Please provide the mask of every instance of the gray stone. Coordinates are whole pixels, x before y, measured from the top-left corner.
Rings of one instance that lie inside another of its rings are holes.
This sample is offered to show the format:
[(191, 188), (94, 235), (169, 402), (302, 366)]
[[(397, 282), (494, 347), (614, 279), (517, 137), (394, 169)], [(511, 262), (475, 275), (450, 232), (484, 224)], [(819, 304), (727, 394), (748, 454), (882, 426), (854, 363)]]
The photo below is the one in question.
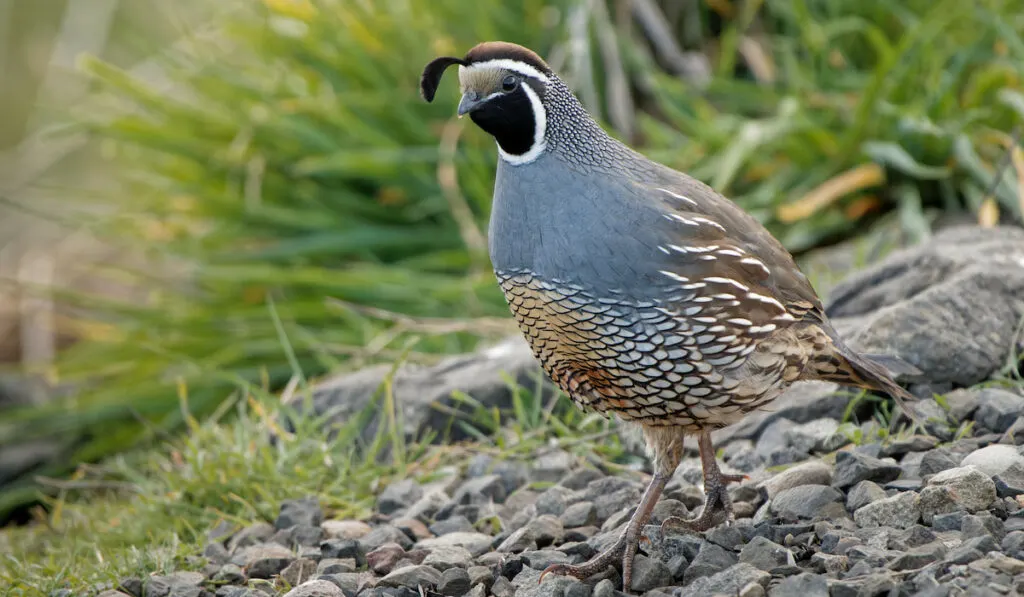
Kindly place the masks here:
[(699, 551), (686, 569), (684, 575), (684, 583), (688, 583), (696, 579), (711, 576), (737, 564), (737, 556), (731, 552), (717, 545), (705, 541), (700, 547)]
[(497, 551), (503, 553), (518, 553), (532, 549), (537, 549), (538, 546), (530, 530), (526, 526), (518, 528), (508, 535), (497, 547)]
[(355, 595), (367, 581), (367, 577), (373, 578), (371, 574), (365, 573), (340, 573), (336, 574), (330, 574), (321, 576), (318, 580), (323, 580), (328, 581), (340, 588), (346, 595)]
[(940, 448), (928, 451), (923, 456), (919, 465), (919, 473), (923, 478), (959, 466), (959, 459), (955, 458), (947, 449)]
[(996, 542), (1001, 541), (1005, 534), (1003, 523), (1000, 519), (986, 512), (975, 515), (967, 515), (963, 517), (961, 528), (961, 535), (963, 540), (985, 536), (991, 536)]
[(326, 520), (320, 525), (327, 539), (358, 539), (372, 530), (369, 524), (361, 521), (353, 520)]
[(841, 420), (849, 403), (849, 396), (834, 383), (813, 381), (795, 384), (773, 401), (770, 410), (756, 411), (749, 413), (738, 423), (711, 433), (715, 445), (724, 445), (734, 439), (757, 440), (757, 450), (768, 454), (774, 449), (785, 445), (784, 429), (777, 429), (778, 439), (783, 444), (770, 446), (760, 440), (769, 426), (781, 420), (787, 420), (792, 423), (800, 424), (823, 418)]
[(438, 536), (456, 532), (473, 532), (475, 529), (469, 519), (462, 515), (453, 515), (429, 525), (429, 530), (433, 535)]
[(832, 418), (819, 418), (791, 428), (784, 433), (789, 445), (800, 452), (808, 454), (834, 451), (852, 441), (844, 434), (838, 432), (839, 426), (838, 421)]
[(739, 561), (753, 566), (763, 571), (770, 572), (776, 568), (795, 565), (795, 560), (790, 550), (761, 536), (756, 536), (740, 549)]
[(1010, 426), (999, 440), (1000, 443), (1019, 446), (1024, 444), (1024, 416), (1019, 416), (1014, 423)]
[(544, 570), (549, 566), (555, 564), (566, 564), (570, 563), (571, 558), (566, 552), (549, 549), (526, 551), (519, 554), (525, 565), (537, 570)]
[(222, 564), (229, 561), (230, 557), (230, 553), (222, 543), (216, 541), (207, 544), (204, 548), (203, 555), (210, 563)]
[(933, 515), (931, 521), (932, 528), (937, 532), (958, 531), (961, 529), (963, 519), (967, 514), (961, 510)]
[(1024, 456), (1013, 446), (998, 444), (993, 444), (974, 451), (963, 458), (959, 466), (974, 466), (984, 473), (990, 476), (1000, 475), (1008, 469), (1015, 466), (1024, 471)]
[(448, 494), (443, 491), (437, 490), (428, 491), (405, 511), (406, 518), (416, 519), (422, 521), (428, 521), (434, 517), (438, 511), (450, 501)]
[(267, 523), (257, 523), (245, 528), (244, 528), (230, 538), (227, 545), (229, 552), (234, 552), (240, 549), (263, 543), (269, 539), (275, 532), (275, 528), (271, 525)]
[(936, 542), (929, 544), (913, 548), (903, 553), (890, 563), (889, 567), (893, 570), (902, 571), (919, 569), (934, 562), (939, 561), (946, 556), (946, 547), (940, 542)]
[[(332, 425), (349, 420), (365, 409), (384, 382), (390, 377), (393, 396), (400, 409), (406, 438), (421, 437), (436, 429), (450, 429), (450, 434), (433, 434), (437, 441), (470, 439), (458, 425), (449, 425), (453, 412), (472, 416), (471, 405), (453, 396), (461, 392), (471, 396), (479, 407), (506, 409), (512, 406), (512, 389), (514, 385), (541, 389), (538, 398), (545, 401), (555, 394), (556, 388), (543, 374), (525, 339), (517, 333), (497, 344), (473, 353), (452, 356), (429, 366), (405, 364), (394, 371), (389, 363), (329, 378), (317, 384), (313, 392), (313, 414), (326, 417), (326, 423)], [(363, 429), (363, 437), (368, 441), (375, 437), (380, 427), (381, 418), (379, 412)]]
[[(765, 462), (764, 456), (752, 447), (735, 453), (727, 462), (733, 468), (739, 471), (749, 473), (760, 469), (764, 466)], [(748, 440), (739, 440), (743, 442)]]
[(553, 450), (544, 452), (532, 461), (530, 468), (530, 476), (531, 480), (539, 482), (549, 482), (556, 483), (564, 479), (576, 463), (576, 458), (571, 454), (564, 450)]
[(321, 542), (321, 555), (322, 559), (353, 559), (358, 567), (366, 564), (366, 551), (363, 545), (359, 541), (348, 539), (330, 539), (325, 541)]
[[(395, 543), (402, 547), (402, 549), (407, 550), (413, 546), (413, 541), (403, 532), (399, 529), (389, 524), (385, 524), (376, 527), (360, 539), (358, 542), (366, 553), (368, 553), (388, 543)], [(337, 555), (336, 557), (352, 557), (347, 555)]]
[(838, 488), (843, 489), (851, 487), (862, 481), (872, 481), (878, 483), (885, 483), (897, 479), (903, 471), (898, 464), (884, 461), (861, 453), (849, 451), (843, 451), (836, 454), (836, 462), (832, 485)]
[(493, 538), (488, 535), (477, 532), (470, 533), (452, 533), (439, 537), (421, 540), (416, 544), (416, 548), (430, 551), (441, 546), (460, 546), (466, 548), (474, 557), (478, 557), (490, 550)]
[(579, 502), (567, 507), (564, 512), (559, 516), (564, 528), (572, 528), (593, 525), (597, 524), (597, 516), (596, 508), (592, 502), (587, 501)]
[(536, 501), (535, 505), (537, 514), (542, 515), (547, 514), (556, 516), (560, 516), (566, 510), (574, 492), (564, 487), (555, 485), (543, 492)]
[(389, 573), (403, 562), (408, 559), (406, 552), (400, 545), (393, 543), (387, 543), (367, 553), (366, 557), (368, 568), (375, 573), (381, 575), (385, 575)]
[(284, 597), (346, 597), (341, 588), (329, 581), (323, 580), (312, 580), (295, 587), (286, 593)]
[(593, 468), (587, 467), (581, 467), (576, 470), (565, 473), (557, 482), (559, 485), (575, 491), (584, 490), (592, 483), (606, 477), (603, 473)]
[(907, 438), (897, 439), (882, 447), (881, 455), (885, 457), (900, 457), (910, 453), (924, 452), (931, 449), (935, 448), (938, 443), (937, 439), (931, 436), (925, 435), (914, 435)]
[(501, 477), (506, 494), (510, 494), (523, 485), (529, 480), (528, 468), (523, 462), (499, 459), (487, 454), (478, 454), (471, 459), (466, 471), (466, 476), (473, 477), (478, 477), (495, 473)]
[(250, 578), (263, 579), (268, 579), (277, 575), (292, 562), (296, 559), (291, 550), (272, 544), (268, 544), (264, 546), (252, 546), (245, 551), (245, 567)]
[(496, 578), (491, 588), (491, 593), (496, 597), (513, 597), (515, 594), (515, 588), (508, 579), (501, 575), (500, 577)]
[(991, 478), (973, 466), (968, 466), (945, 470), (936, 474), (928, 482), (928, 486), (921, 491), (921, 512), (926, 524), (930, 524), (935, 515), (962, 509), (972, 513), (986, 509), (996, 500), (995, 485)]
[(633, 576), (631, 585), (632, 593), (637, 594), (644, 593), (655, 588), (671, 585), (673, 580), (672, 574), (668, 566), (660, 560), (639, 555), (634, 558), (633, 569)]
[[(229, 563), (222, 565), (213, 578), (214, 581), (228, 584), (239, 584), (244, 583), (247, 579), (245, 572), (240, 566)], [(141, 592), (137, 594), (142, 595)]]
[(830, 485), (832, 478), (832, 467), (820, 460), (815, 459), (807, 462), (795, 465), (763, 481), (759, 484), (767, 493), (768, 497), (773, 497), (785, 490), (806, 485)]
[(706, 540), (730, 550), (736, 550), (746, 542), (753, 530), (745, 521), (741, 521), (743, 522), (726, 525), (720, 525), (706, 532), (705, 535)]
[(512, 580), (512, 585), (517, 588), (516, 597), (563, 597), (568, 587), (574, 583), (572, 579), (562, 576), (554, 576), (546, 577), (543, 582), (539, 582), (541, 572), (525, 566), (520, 573)]
[(426, 565), (409, 565), (394, 570), (382, 578), (377, 582), (377, 586), (384, 587), (402, 587), (417, 588), (421, 587), (432, 588), (437, 586), (440, 582), (442, 578), (442, 574), (434, 568)]
[(1024, 575), (1024, 560), (1020, 560), (997, 552), (992, 552), (987, 555), (985, 564), (999, 571), (1010, 575), (1016, 577), (1020, 575)]
[(1012, 531), (1014, 532), (1007, 533), (1001, 542), (1000, 547), (1008, 556), (1020, 558), (1024, 555), (1024, 531)]
[(592, 500), (595, 506), (597, 519), (600, 521), (605, 521), (616, 513), (628, 508), (632, 508), (636, 506), (639, 501), (642, 489), (635, 486), (628, 486), (607, 494), (597, 496)]
[(136, 578), (131, 578), (127, 579), (121, 579), (118, 583), (118, 590), (124, 593), (126, 593), (134, 597), (142, 597), (142, 579)]
[(829, 554), (820, 552), (815, 552), (810, 559), (812, 564), (818, 572), (835, 575), (848, 571), (849, 566), (849, 560), (846, 556)]
[(294, 561), (281, 571), (280, 577), (291, 586), (297, 586), (311, 579), (315, 575), (317, 568), (317, 563), (312, 560), (303, 558)]
[(281, 505), (279, 515), (275, 522), (275, 529), (287, 529), (298, 525), (302, 525), (319, 527), (323, 521), (323, 512), (315, 498), (311, 497), (301, 499), (284, 501)]
[(937, 535), (930, 529), (919, 524), (900, 531), (891, 532), (888, 542), (889, 549), (900, 551), (906, 551), (913, 548), (932, 543), (938, 540)]
[(292, 527), (283, 531), (279, 531), (278, 535), (284, 535), (283, 544), (307, 547), (319, 545), (323, 536), (323, 529), (318, 525), (316, 526), (301, 524)]
[(770, 511), (781, 519), (790, 521), (801, 520), (828, 519), (846, 516), (845, 508), (842, 503), (843, 495), (832, 487), (820, 485), (804, 485), (782, 491), (771, 500)]
[(452, 567), (467, 568), (473, 562), (473, 556), (465, 547), (457, 546), (439, 546), (432, 549), (421, 564), (434, 567), (443, 572), (445, 570)]
[(916, 524), (921, 517), (921, 498), (914, 492), (902, 492), (890, 497), (876, 501), (862, 507), (854, 513), (854, 520), (860, 527), (885, 527), (908, 528)]
[(378, 498), (377, 504), (378, 510), (383, 514), (389, 515), (411, 506), (418, 500), (423, 497), (423, 488), (412, 479), (403, 479), (394, 482), (387, 486)]
[(460, 504), (487, 504), (491, 502), (498, 503), (504, 503), (506, 496), (504, 483), (500, 475), (492, 474), (466, 480), (454, 493), (453, 500)]
[(469, 567), (467, 571), (471, 584), (474, 585), (483, 584), (486, 588), (490, 587), (494, 580), (494, 571), (488, 566), (475, 565)]
[(789, 444), (786, 438), (786, 432), (799, 424), (785, 418), (777, 418), (764, 426), (759, 435), (755, 436), (755, 450), (762, 455), (762, 460), (768, 454), (778, 449), (788, 448)]
[(997, 388), (985, 388), (979, 392), (979, 404), (974, 419), (983, 427), (993, 432), (1002, 433), (1011, 427), (1024, 410), (1024, 397), (1012, 392)]
[(460, 597), (466, 594), (471, 587), (470, 577), (465, 569), (458, 567), (453, 567), (442, 571), (441, 579), (437, 586), (438, 592), (449, 597)]
[(887, 494), (881, 487), (872, 481), (865, 480), (858, 483), (849, 490), (847, 495), (846, 504), (848, 510), (854, 512), (864, 506), (873, 502), (886, 498)]
[(784, 579), (779, 583), (771, 587), (768, 592), (768, 597), (829, 597), (829, 591), (826, 577), (816, 574), (802, 573)]
[(625, 594), (616, 590), (611, 580), (606, 578), (599, 581), (594, 587), (592, 597), (620, 597)]
[(974, 226), (956, 226), (941, 230), (921, 245), (892, 254), (882, 262), (850, 276), (832, 290), (826, 311), (840, 335), (855, 349), (868, 353), (892, 354), (902, 358), (921, 371), (923, 378), (934, 384), (947, 383), (963, 387), (983, 381), (1004, 364), (1007, 349), (1016, 341), (1014, 324), (1024, 316), (1024, 244), (1024, 230), (1009, 226), (986, 228)]
[(332, 574), (338, 574), (355, 572), (356, 568), (356, 561), (351, 558), (329, 558), (327, 559), (321, 559), (317, 567), (317, 576)]
[(951, 391), (944, 395), (944, 400), (948, 408), (948, 412), (952, 419), (957, 423), (972, 419), (971, 418), (979, 406), (980, 390), (972, 388), (964, 388)]
[(1024, 466), (1014, 464), (992, 477), (996, 488), (997, 496), (1001, 498), (1011, 497), (1015, 497), (1024, 493)]
[[(266, 593), (251, 590), (246, 587), (240, 586), (224, 585), (219, 587), (218, 587), (215, 593), (215, 597), (263, 597)], [(55, 597), (51, 593), (51, 597)]]
[(750, 583), (755, 583), (765, 587), (771, 578), (771, 575), (746, 563), (738, 563), (711, 576), (701, 576), (696, 578), (678, 594), (685, 595), (732, 595), (736, 594)]

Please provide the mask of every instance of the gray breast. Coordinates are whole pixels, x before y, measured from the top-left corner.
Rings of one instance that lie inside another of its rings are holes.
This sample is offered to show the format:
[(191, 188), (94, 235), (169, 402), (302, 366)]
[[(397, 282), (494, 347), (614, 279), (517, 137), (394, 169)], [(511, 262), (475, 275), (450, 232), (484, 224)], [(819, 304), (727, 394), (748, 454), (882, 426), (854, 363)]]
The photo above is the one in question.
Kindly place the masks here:
[(568, 168), (553, 155), (544, 155), (531, 164), (511, 166), (502, 162), (498, 165), (489, 234), (490, 255), (496, 271), (530, 271), (539, 279), (562, 280), (581, 285), (594, 293), (645, 299), (656, 289), (666, 286), (668, 281), (659, 271), (659, 246), (665, 243), (663, 217), (654, 203), (629, 194), (636, 193), (620, 175), (592, 171), (584, 173)]

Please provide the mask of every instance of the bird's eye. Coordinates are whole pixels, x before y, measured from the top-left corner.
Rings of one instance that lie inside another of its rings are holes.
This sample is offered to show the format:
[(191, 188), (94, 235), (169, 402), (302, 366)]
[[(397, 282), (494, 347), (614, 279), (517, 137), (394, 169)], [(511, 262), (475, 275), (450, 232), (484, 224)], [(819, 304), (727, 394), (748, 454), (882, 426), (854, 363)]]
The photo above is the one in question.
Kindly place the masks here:
[(518, 80), (514, 75), (509, 75), (504, 78), (502, 82), (502, 87), (503, 91), (508, 92), (515, 90), (518, 85)]

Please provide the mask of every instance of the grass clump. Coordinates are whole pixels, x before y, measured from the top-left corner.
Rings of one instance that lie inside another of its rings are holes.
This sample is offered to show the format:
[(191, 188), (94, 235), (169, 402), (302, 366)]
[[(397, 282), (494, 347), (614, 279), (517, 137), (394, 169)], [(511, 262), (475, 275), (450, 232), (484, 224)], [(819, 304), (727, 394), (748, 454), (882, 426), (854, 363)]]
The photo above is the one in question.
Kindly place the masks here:
[[(365, 414), (384, 413), (375, 437), (365, 440), (358, 417), (332, 428), (294, 408), (265, 409), (256, 393), (223, 403), (216, 413), (201, 422), (188, 414), (187, 402), (182, 402), (187, 431), (182, 439), (168, 438), (152, 448), (120, 455), (97, 465), (84, 465), (69, 479), (45, 481), (55, 492), (32, 525), (0, 530), (0, 596), (37, 596), (65, 587), (80, 595), (103, 585), (116, 586), (122, 579), (203, 567), (201, 555), (210, 530), (221, 524), (237, 529), (259, 522), (274, 523), (282, 501), (314, 495), (331, 519), (361, 519), (370, 515), (376, 494), (394, 480), (409, 478), (428, 480), (460, 470), (476, 454), (527, 462), (548, 450), (565, 450), (594, 463), (611, 466), (624, 455), (609, 420), (599, 417), (560, 417), (538, 406), (531, 388), (516, 388), (519, 406), (495, 413), (506, 432), (500, 438), (439, 447), (401, 434), (400, 407), (383, 393)], [(540, 414), (528, 429), (508, 425), (523, 408)], [(486, 425), (491, 422), (472, 417), (465, 420), (468, 425)], [(284, 418), (296, 424), (288, 431), (279, 424)], [(558, 395), (554, 403), (564, 404), (565, 395)]]

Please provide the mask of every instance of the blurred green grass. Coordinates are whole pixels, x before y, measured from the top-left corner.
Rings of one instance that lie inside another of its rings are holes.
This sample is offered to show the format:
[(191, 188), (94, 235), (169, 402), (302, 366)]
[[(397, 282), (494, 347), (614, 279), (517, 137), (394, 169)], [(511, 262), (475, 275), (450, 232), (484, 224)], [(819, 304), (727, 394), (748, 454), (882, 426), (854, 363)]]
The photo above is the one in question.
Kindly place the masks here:
[[(75, 128), (89, 129), (122, 176), (98, 193), (77, 192), (61, 206), (59, 217), (147, 259), (145, 269), (97, 270), (94, 275), (142, 285), (149, 293), (141, 303), (74, 294), (60, 297), (79, 308), (77, 326), (85, 339), (62, 355), (51, 375), (77, 389), (72, 396), (43, 408), (3, 413), (0, 447), (45, 437), (64, 448), (60, 459), (31, 473), (59, 477), (77, 463), (95, 461), (183, 426), (178, 387), (187, 387), (189, 411), (202, 416), (248, 385), (273, 393), (288, 383), (371, 362), (468, 350), (496, 332), (474, 320), (508, 315), (491, 275), (483, 242), (496, 154), (486, 135), (452, 118), (457, 97), (454, 84), (431, 105), (421, 102), (416, 87), (421, 66), (438, 54), (460, 54), (480, 40), (506, 38), (554, 56), (568, 80), (595, 88), (597, 116), (604, 118), (617, 107), (612, 65), (599, 47), (597, 30), (613, 24), (618, 53), (635, 103), (636, 145), (649, 155), (704, 179), (754, 213), (795, 252), (857, 235), (880, 218), (896, 218), (911, 241), (926, 236), (935, 211), (978, 212), (1024, 109), (1024, 0), (832, 2), (825, 0), (696, 3), (667, 21), (685, 47), (710, 57), (713, 77), (701, 86), (669, 73), (622, 11), (581, 12), (579, 1), (500, 3), (325, 0), (267, 0), (230, 14), (220, 35), (164, 58), (179, 87), (171, 94), (160, 94), (108, 63), (84, 61), (100, 92), (78, 110)], [(994, 202), (1005, 220), (1021, 220), (1021, 198), (1012, 175), (995, 186)], [(28, 474), (0, 489), (0, 513), (35, 496), (38, 487)], [(590, 57), (581, 67), (565, 53), (583, 45)], [(590, 20), (582, 35), (568, 23), (582, 15)]]

